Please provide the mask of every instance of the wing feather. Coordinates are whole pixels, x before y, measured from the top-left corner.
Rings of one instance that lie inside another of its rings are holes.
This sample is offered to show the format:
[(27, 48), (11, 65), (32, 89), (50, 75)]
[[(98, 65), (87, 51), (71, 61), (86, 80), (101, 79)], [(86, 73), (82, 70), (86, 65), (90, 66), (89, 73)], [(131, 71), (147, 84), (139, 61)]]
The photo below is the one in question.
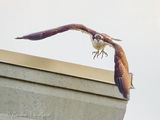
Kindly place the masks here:
[(67, 25), (66, 25), (55, 28), (47, 30), (34, 33), (26, 35), (21, 37), (17, 37), (16, 39), (24, 39), (35, 40), (39, 40), (55, 35), (59, 33), (60, 33), (70, 30), (75, 30), (83, 32), (90, 34), (94, 36), (97, 32), (91, 29), (84, 26), (85, 25), (77, 24), (69, 24)]
[(119, 90), (125, 98), (129, 99), (130, 91), (131, 83), (129, 79), (128, 64), (128, 62), (127, 62), (125, 54), (122, 48), (118, 45), (119, 46), (115, 46), (115, 55), (114, 59), (115, 65), (114, 77), (115, 83), (118, 87)]

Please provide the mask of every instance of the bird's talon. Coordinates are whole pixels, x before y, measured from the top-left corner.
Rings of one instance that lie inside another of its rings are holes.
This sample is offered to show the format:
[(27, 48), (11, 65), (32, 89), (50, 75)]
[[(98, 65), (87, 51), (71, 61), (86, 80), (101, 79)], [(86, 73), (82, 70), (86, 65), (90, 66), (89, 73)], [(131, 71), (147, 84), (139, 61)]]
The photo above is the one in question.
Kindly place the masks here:
[(92, 56), (94, 54), (93, 58), (94, 60), (97, 56), (97, 59), (99, 55), (99, 51), (94, 51), (93, 53), (92, 51)]
[(96, 53), (94, 52), (96, 51), (92, 52), (92, 55)]
[(101, 52), (97, 51), (92, 52), (92, 56), (94, 54), (93, 58), (94, 60), (97, 56), (97, 58), (101, 55), (102, 55), (101, 58), (102, 59), (105, 53), (106, 57), (109, 55), (103, 50), (99, 51)]

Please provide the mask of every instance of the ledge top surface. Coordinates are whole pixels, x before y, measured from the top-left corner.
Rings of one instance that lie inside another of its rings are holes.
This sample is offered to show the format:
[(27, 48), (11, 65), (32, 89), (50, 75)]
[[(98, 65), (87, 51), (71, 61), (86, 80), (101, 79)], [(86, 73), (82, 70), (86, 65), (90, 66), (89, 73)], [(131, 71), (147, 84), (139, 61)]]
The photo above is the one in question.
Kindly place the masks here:
[(77, 64), (60, 61), (56, 60), (39, 57), (25, 54), (19, 53), (14, 52), (5, 50), (0, 50), (0, 62), (2, 63), (6, 63), (15, 65), (20, 66), (37, 69), (45, 71), (57, 73), (61, 74), (68, 75), (76, 77), (84, 78), (93, 80), (107, 83), (114, 84), (114, 75), (113, 71), (105, 70), (97, 68), (91, 67), (86, 66)]

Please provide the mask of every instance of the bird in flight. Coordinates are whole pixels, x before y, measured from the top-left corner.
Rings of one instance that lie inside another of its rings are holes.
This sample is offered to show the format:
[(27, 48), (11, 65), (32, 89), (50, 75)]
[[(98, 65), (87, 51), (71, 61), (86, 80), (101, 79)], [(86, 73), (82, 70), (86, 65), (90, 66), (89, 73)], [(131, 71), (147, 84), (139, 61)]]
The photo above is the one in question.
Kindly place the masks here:
[[(109, 44), (106, 42), (105, 42), (102, 40), (101, 39), (103, 36), (99, 34), (95, 34), (94, 38), (92, 35), (91, 39), (92, 45), (97, 51), (93, 51), (92, 54), (94, 54), (93, 58), (94, 60), (96, 56), (98, 59), (99, 55), (103, 55), (100, 57), (103, 58), (104, 53), (107, 57), (108, 56), (107, 52), (104, 51), (104, 49), (106, 46), (110, 46), (110, 44)], [(104, 33), (100, 33), (107, 37), (113, 40), (117, 41), (121, 41), (121, 40), (113, 38), (112, 38), (106, 34)]]
[(105, 47), (109, 45), (110, 46), (115, 49), (114, 62), (115, 62), (114, 73), (114, 80), (117, 87), (118, 85), (118, 88), (120, 92), (123, 96), (124, 98), (129, 99), (130, 94), (130, 90), (133, 86), (132, 84), (132, 80), (129, 79), (129, 69), (127, 59), (124, 51), (120, 45), (114, 42), (115, 41), (121, 41), (118, 39), (112, 38), (112, 37), (104, 33), (100, 33), (81, 24), (67, 24), (69, 25), (64, 25), (59, 27), (47, 30), (34, 33), (26, 35), (21, 37), (17, 37), (16, 39), (23, 39), (36, 40), (40, 40), (57, 34), (60, 33), (70, 30), (75, 30), (83, 32), (89, 34), (91, 37), (92, 44), (93, 46), (97, 51), (92, 52), (93, 55), (94, 53), (94, 57), (93, 58), (97, 57), (102, 54), (102, 58), (105, 53), (106, 57), (108, 55), (104, 50)]

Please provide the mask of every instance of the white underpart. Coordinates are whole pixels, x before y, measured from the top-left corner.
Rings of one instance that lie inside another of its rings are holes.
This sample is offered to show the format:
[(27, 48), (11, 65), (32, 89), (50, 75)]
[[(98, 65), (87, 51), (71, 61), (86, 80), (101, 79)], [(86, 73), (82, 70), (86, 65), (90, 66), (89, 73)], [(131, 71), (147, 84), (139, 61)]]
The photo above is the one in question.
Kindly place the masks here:
[(92, 40), (92, 44), (95, 49), (99, 51), (104, 49), (106, 46), (106, 45), (110, 45), (108, 43), (103, 41), (103, 40), (92, 39), (91, 42)]

